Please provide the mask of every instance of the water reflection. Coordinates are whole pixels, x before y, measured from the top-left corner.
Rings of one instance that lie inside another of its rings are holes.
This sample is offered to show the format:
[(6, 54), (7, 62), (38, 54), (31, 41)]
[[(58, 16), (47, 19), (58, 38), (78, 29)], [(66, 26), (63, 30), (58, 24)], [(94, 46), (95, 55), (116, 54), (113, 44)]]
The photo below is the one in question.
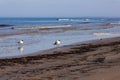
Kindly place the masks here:
[(21, 53), (23, 53), (24, 49), (23, 46), (19, 46), (18, 49), (20, 52)]

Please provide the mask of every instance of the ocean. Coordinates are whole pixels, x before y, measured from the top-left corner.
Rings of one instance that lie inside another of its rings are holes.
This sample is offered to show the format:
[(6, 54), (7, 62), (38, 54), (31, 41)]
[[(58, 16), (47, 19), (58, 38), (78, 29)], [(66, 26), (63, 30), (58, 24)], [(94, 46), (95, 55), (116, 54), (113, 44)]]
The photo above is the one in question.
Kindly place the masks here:
[[(42, 51), (58, 47), (54, 45), (53, 45), (56, 40), (61, 40), (61, 45), (59, 46), (64, 46), (80, 42), (91, 40), (99, 39), (104, 38), (115, 37), (120, 36), (120, 18), (0, 18), (0, 55), (1, 53), (0, 58), (8, 58), (18, 56), (30, 55), (36, 52)], [(24, 40), (24, 42), (23, 46), (19, 46), (17, 42), (20, 40)]]
[(27, 26), (48, 26), (49, 25), (50, 26), (57, 25), (72, 24), (72, 25), (75, 24), (75, 25), (78, 24), (82, 24), (97, 23), (106, 23), (119, 22), (120, 20), (120, 18), (0, 18), (0, 24), (8, 24), (12, 25), (16, 27), (21, 26), (21, 27), (24, 26), (22, 27)]

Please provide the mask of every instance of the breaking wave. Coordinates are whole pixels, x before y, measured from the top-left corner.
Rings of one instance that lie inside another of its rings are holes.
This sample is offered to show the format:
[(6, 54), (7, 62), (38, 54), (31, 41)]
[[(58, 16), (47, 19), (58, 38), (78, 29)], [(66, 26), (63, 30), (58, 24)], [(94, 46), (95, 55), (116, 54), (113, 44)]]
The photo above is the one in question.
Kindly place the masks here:
[(24, 29), (22, 30), (27, 29), (32, 29), (30, 30), (34, 29), (32, 30), (37, 29), (52, 29), (61, 28), (65, 28), (73, 26), (71, 25), (59, 25), (55, 26), (43, 26), (31, 27), (17, 27), (12, 29), (22, 29), (20, 30)]

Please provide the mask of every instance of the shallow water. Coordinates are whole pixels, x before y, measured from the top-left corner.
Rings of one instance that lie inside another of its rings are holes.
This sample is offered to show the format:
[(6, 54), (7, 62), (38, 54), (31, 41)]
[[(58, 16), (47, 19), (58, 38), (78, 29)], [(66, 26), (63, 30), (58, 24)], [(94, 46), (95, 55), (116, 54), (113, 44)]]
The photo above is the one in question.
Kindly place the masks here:
[[(116, 26), (118, 27), (114, 27), (105, 29), (101, 29), (87, 30), (79, 30), (67, 31), (58, 33), (42, 34), (38, 33), (34, 34), (24, 34), (11, 36), (5, 37), (0, 38), (0, 58), (4, 58), (18, 56), (28, 55), (36, 52), (45, 50), (57, 47), (58, 46), (53, 45), (56, 40), (61, 40), (61, 45), (59, 46), (69, 45), (74, 43), (86, 41), (91, 40), (103, 38), (107, 38), (112, 37), (120, 36), (120, 27)], [(105, 35), (100, 36), (96, 36), (92, 34), (94, 33), (110, 33), (110, 35), (104, 36)], [(23, 46), (19, 46), (17, 42), (20, 40), (24, 40), (24, 42)]]
[[(0, 24), (9, 24), (14, 26), (8, 26), (4, 27), (0, 26), (0, 35), (10, 34), (14, 34), (17, 33), (17, 35), (13, 35), (4, 37), (0, 37), (0, 58), (4, 58), (18, 56), (22, 56), (31, 54), (36, 52), (45, 50), (57, 47), (58, 46), (53, 45), (54, 42), (59, 39), (60, 41), (61, 39), (61, 45), (59, 46), (69, 45), (75, 43), (80, 42), (97, 39), (104, 38), (119, 36), (120, 36), (120, 18), (0, 18)], [(68, 29), (64, 30), (64, 29), (55, 30), (57, 29), (51, 30), (40, 31), (38, 30), (12, 30), (11, 27), (18, 28), (29, 28), (34, 27), (36, 28), (42, 26), (51, 26), (53, 27), (63, 25), (65, 26), (66, 24), (69, 25), (73, 25), (70, 27), (75, 28), (81, 28), (77, 30), (75, 29), (72, 30)], [(23, 46), (19, 46), (17, 42), (20, 40), (24, 40), (24, 42)], [(92, 34), (96, 33), (99, 35), (94, 35)], [(104, 35), (108, 33), (110, 35)], [(115, 26), (116, 24), (116, 27), (112, 27)], [(102, 36), (100, 35), (101, 33), (102, 35)]]

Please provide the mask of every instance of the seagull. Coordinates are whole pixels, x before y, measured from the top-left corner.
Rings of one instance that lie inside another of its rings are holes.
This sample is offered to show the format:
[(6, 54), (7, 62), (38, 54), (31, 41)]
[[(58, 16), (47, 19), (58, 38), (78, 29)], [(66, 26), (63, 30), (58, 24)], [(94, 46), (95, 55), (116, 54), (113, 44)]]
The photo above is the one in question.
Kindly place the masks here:
[(60, 40), (56, 40), (54, 44), (55, 45), (60, 45), (61, 43), (61, 41)]
[(19, 45), (23, 45), (24, 41), (23, 43), (23, 40), (19, 40), (18, 43)]

